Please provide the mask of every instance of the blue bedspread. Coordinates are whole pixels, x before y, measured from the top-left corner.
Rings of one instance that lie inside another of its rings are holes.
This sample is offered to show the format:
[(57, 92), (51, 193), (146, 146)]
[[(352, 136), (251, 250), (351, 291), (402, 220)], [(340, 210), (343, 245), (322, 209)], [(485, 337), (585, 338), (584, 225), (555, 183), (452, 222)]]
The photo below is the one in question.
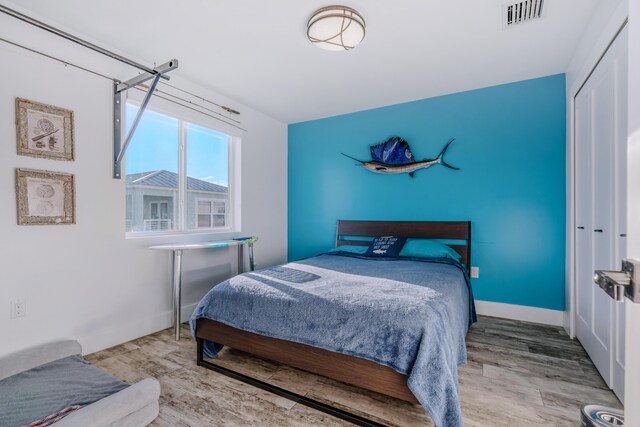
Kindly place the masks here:
[[(333, 253), (237, 276), (211, 289), (198, 305), (191, 319), (193, 336), (197, 318), (211, 319), (236, 328), (272, 337), (301, 343), (374, 361), (408, 376), (408, 386), (439, 427), (463, 426), (458, 390), (457, 367), (466, 363), (465, 335), (471, 323), (475, 322), (475, 311), (468, 279), (464, 269), (458, 262), (442, 259), (370, 258), (342, 253)], [(208, 342), (204, 349), (208, 357), (214, 357), (223, 346)]]

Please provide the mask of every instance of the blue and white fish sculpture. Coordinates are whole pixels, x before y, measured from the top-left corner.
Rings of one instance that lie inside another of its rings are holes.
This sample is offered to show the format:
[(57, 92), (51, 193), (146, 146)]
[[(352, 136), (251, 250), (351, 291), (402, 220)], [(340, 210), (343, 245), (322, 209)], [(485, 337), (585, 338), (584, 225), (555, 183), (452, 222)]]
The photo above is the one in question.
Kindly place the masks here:
[(415, 161), (409, 145), (404, 139), (396, 136), (391, 138), (384, 142), (370, 147), (372, 161), (364, 161), (356, 159), (344, 153), (343, 155), (356, 161), (368, 170), (376, 173), (387, 174), (393, 174), (408, 173), (410, 177), (413, 177), (415, 172), (420, 169), (426, 169), (436, 164), (440, 164), (450, 169), (459, 170), (459, 168), (452, 166), (444, 161), (443, 157), (451, 143), (455, 140), (450, 139), (435, 159), (427, 159), (420, 161)]

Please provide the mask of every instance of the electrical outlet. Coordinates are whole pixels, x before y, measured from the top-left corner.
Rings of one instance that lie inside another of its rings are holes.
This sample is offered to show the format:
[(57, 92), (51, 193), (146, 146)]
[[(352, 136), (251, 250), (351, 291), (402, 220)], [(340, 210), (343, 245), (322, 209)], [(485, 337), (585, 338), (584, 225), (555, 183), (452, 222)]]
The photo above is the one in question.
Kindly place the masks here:
[(26, 316), (26, 302), (25, 298), (20, 300), (12, 301), (11, 304), (11, 318), (17, 318)]
[(471, 270), (471, 278), (479, 278), (479, 267), (473, 267), (472, 265)]

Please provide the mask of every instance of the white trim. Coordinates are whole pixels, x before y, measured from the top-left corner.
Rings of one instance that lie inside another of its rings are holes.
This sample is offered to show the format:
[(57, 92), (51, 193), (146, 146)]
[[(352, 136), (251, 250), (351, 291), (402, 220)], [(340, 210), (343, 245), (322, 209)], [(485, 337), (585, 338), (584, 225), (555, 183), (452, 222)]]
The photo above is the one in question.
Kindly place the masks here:
[[(640, 3), (632, 0), (629, 5), (630, 23), (629, 31), (628, 98), (628, 137), (627, 180), (629, 184), (627, 190), (628, 194), (627, 219), (628, 223), (627, 256), (640, 259), (640, 224), (637, 219), (640, 213), (640, 207), (639, 190), (637, 184), (640, 180), (640, 33)], [(625, 381), (624, 402), (626, 426), (640, 426), (640, 381), (640, 359), (637, 352), (640, 347), (640, 332), (638, 328), (640, 324), (640, 305), (631, 303), (628, 299), (625, 303), (626, 308), (625, 369)]]
[[(107, 328), (97, 331), (85, 336), (75, 337), (68, 338), (76, 339), (81, 343), (84, 355), (90, 354), (117, 345), (166, 329), (172, 326), (173, 313), (171, 309), (143, 319), (135, 319), (135, 321), (124, 323), (113, 323)], [(194, 303), (182, 307), (181, 316), (182, 322), (189, 320), (198, 303)]]
[(178, 163), (178, 205), (176, 211), (176, 217), (177, 231), (182, 232), (186, 230), (186, 205), (185, 205), (187, 189), (187, 177), (186, 128), (187, 125), (181, 117), (174, 115), (169, 116), (178, 120), (179, 120)]
[(565, 304), (566, 308), (563, 317), (563, 326), (570, 338), (575, 338), (576, 332), (574, 309), (575, 305), (575, 197), (575, 154), (574, 141), (575, 111), (575, 97), (576, 93), (575, 91), (567, 97), (567, 107), (566, 114), (567, 118), (566, 129), (566, 191), (567, 197), (565, 206), (566, 212), (566, 224), (565, 237), (566, 241), (565, 266)]
[[(230, 135), (229, 142), (229, 170), (234, 172), (229, 174), (229, 188), (232, 188), (235, 196), (233, 198), (229, 198), (228, 213), (232, 229), (237, 232), (242, 232), (242, 217), (241, 213), (242, 195), (242, 170), (241, 151), (242, 138), (237, 136)], [(227, 193), (231, 194), (229, 189)]]
[(564, 315), (565, 311), (546, 309), (542, 308), (501, 303), (477, 300), (475, 302), (477, 314), (482, 315), (523, 321), (556, 326), (563, 326)]

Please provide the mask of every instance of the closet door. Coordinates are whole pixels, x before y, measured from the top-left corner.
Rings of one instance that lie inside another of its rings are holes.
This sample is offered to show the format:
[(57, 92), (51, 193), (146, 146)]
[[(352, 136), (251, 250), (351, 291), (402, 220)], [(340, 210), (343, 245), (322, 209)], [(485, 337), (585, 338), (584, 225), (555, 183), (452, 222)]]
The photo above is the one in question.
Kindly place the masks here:
[[(606, 213), (596, 211), (596, 207), (601, 203), (602, 191), (596, 191), (596, 177), (603, 177), (603, 172), (601, 147), (597, 148), (595, 144), (597, 133), (603, 130), (595, 124), (595, 107), (594, 74), (575, 99), (576, 199), (576, 327), (577, 336), (605, 380), (609, 384), (610, 378), (611, 310), (611, 299), (593, 283), (593, 272), (595, 268), (601, 268), (603, 252), (608, 246), (602, 246), (604, 231), (601, 224)], [(599, 189), (604, 184), (598, 183)], [(603, 232), (595, 231), (602, 228)]]
[(593, 283), (593, 270), (619, 270), (621, 261), (625, 254), (626, 212), (626, 125), (627, 109), (626, 92), (627, 86), (626, 79), (627, 34), (625, 29), (618, 37), (575, 99), (575, 129), (576, 197), (575, 201), (576, 215), (576, 328), (577, 336), (608, 385), (621, 397), (624, 386), (624, 305), (615, 303), (606, 293)]
[(576, 306), (576, 331), (578, 339), (582, 342), (586, 340), (591, 332), (592, 314), (592, 294), (590, 288), (592, 265), (592, 243), (593, 237), (591, 232), (592, 226), (592, 167), (593, 147), (591, 123), (591, 94), (589, 82), (575, 98), (574, 120), (575, 124), (575, 223), (577, 227), (575, 234)]
[[(615, 266), (613, 246), (614, 236), (614, 227), (613, 206), (615, 202), (613, 185), (614, 109), (614, 84), (611, 73), (612, 63), (608, 54), (591, 76), (592, 88), (591, 92), (593, 113), (592, 117), (593, 143), (593, 221), (592, 225), (593, 241), (593, 268), (591, 273), (593, 277), (593, 270), (613, 270)], [(584, 345), (607, 384), (611, 385), (611, 361), (613, 338), (613, 300), (600, 288), (591, 279), (591, 290), (593, 297), (593, 308), (592, 328), (593, 339)]]

